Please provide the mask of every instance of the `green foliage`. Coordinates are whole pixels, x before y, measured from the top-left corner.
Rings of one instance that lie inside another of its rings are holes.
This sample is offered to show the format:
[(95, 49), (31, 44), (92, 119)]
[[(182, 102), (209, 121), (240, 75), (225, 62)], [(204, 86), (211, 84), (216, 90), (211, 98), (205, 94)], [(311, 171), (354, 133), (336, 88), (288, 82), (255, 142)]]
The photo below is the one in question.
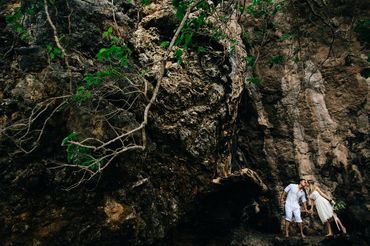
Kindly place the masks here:
[(47, 47), (47, 51), (51, 61), (52, 60), (53, 60), (57, 58), (61, 58), (62, 56), (62, 52), (58, 47), (54, 47), (50, 44), (48, 44)]
[[(43, 9), (44, 4), (44, 0), (20, 0), (20, 6), (15, 8), (12, 14), (6, 16), (5, 19), (8, 28), (12, 29), (14, 31), (19, 35), (20, 39), (24, 41), (27, 41), (31, 38), (30, 33), (28, 29), (23, 26), (23, 22), (25, 15), (34, 15)], [(48, 0), (49, 4), (54, 4), (56, 0)]]
[(127, 67), (129, 63), (128, 59), (132, 52), (130, 48), (126, 45), (119, 46), (115, 44), (107, 48), (101, 48), (96, 56), (96, 57), (98, 61), (102, 61), (109, 62), (115, 60), (119, 61), (123, 66)]
[(283, 36), (278, 39), (279, 42), (283, 42), (283, 41), (292, 39), (293, 37), (291, 34), (287, 33), (286, 33), (282, 35)]
[(226, 16), (222, 15), (220, 17), (219, 15), (219, 20), (224, 23), (227, 23), (227, 19)]
[[(175, 43), (179, 48), (175, 53), (175, 58), (180, 65), (182, 62), (182, 56), (185, 50), (191, 48), (195, 48), (196, 51), (205, 52), (204, 47), (200, 48), (193, 42), (193, 38), (195, 34), (199, 33), (203, 34), (209, 32), (207, 26), (208, 24), (206, 20), (208, 16), (213, 12), (209, 4), (205, 0), (201, 0), (195, 7), (197, 14), (195, 17), (187, 19)], [(189, 5), (193, 2), (189, 0), (173, 0), (172, 2), (174, 7), (176, 8), (176, 14), (179, 20), (183, 19)]]
[(113, 72), (108, 70), (101, 70), (94, 74), (88, 73), (85, 75), (83, 80), (86, 82), (86, 87), (89, 88), (93, 87), (94, 86), (101, 86), (103, 79), (109, 77), (113, 76)]
[(91, 170), (92, 171), (97, 171), (102, 163), (94, 158), (92, 155), (92, 153), (91, 149), (87, 148), (88, 147), (79, 146), (73, 143), (78, 141), (78, 134), (75, 132), (73, 132), (64, 138), (61, 144), (61, 145), (66, 147), (67, 155), (67, 161), (74, 164), (78, 166), (83, 166)]
[(169, 41), (164, 41), (160, 43), (160, 46), (165, 49), (169, 47), (170, 43)]
[(198, 46), (197, 49), (197, 51), (199, 54), (204, 53), (208, 51), (208, 49), (202, 46)]
[(151, 2), (151, 0), (141, 0), (142, 5), (144, 5), (145, 6), (150, 4)]
[(5, 19), (8, 27), (17, 33), (21, 39), (21, 40), (25, 41), (29, 40), (30, 36), (30, 35), (29, 31), (24, 28), (22, 24), (22, 20), (24, 16), (20, 7), (17, 7), (13, 13), (13, 14), (6, 16)]
[[(109, 27), (102, 35), (102, 39), (107, 39), (111, 41), (110, 47), (100, 49), (96, 56), (97, 60), (104, 63), (109, 63), (100, 70), (95, 73), (86, 73), (83, 79), (85, 84), (78, 87), (75, 93), (72, 98), (72, 102), (76, 103), (80, 105), (92, 99), (92, 90), (94, 87), (98, 87), (102, 85), (104, 79), (116, 76), (117, 75), (116, 68), (122, 66), (126, 68), (129, 66), (129, 58), (132, 52), (130, 48), (126, 45), (119, 45), (119, 38), (113, 35), (113, 28)], [(48, 48), (49, 51), (54, 49)]]
[(120, 41), (118, 37), (114, 35), (113, 34), (113, 29), (114, 28), (110, 27), (106, 30), (108, 31), (103, 32), (102, 37), (103, 39), (107, 39), (111, 41), (110, 47), (100, 49), (96, 56), (97, 60), (103, 62), (115, 63), (117, 62), (121, 65), (125, 67), (128, 67), (129, 63), (129, 57), (131, 56), (132, 52), (130, 48), (126, 45), (120, 45), (119, 42)]
[(185, 15), (187, 9), (190, 3), (190, 1), (178, 0), (172, 0), (172, 3), (173, 5), (176, 9), (176, 15), (180, 21), (181, 20), (182, 20)]
[(275, 55), (277, 56), (273, 56), (267, 61), (267, 65), (271, 66), (277, 64), (282, 64), (284, 61), (284, 57), (281, 55)]
[(229, 47), (230, 53), (234, 53), (236, 49), (236, 45), (238, 44), (238, 41), (234, 39), (230, 39), (229, 42), (230, 42), (230, 46)]
[(278, 2), (275, 3), (273, 0), (252, 0), (252, 3), (248, 6), (247, 7), (247, 13), (256, 18), (265, 17), (265, 16), (274, 15), (279, 11), (280, 11), (284, 4), (284, 1)]
[(103, 32), (102, 37), (103, 39), (107, 39), (111, 37), (113, 32), (113, 28), (111, 27), (110, 27), (106, 30), (108, 31)]
[(84, 85), (78, 87), (75, 94), (73, 95), (71, 99), (73, 103), (78, 103), (76, 104), (81, 105), (92, 99), (92, 94), (91, 89), (93, 89), (93, 87), (97, 87), (101, 86), (104, 79), (110, 77), (114, 76), (113, 72), (109, 70), (102, 70), (95, 73), (96, 74), (89, 73), (85, 74), (84, 78), (82, 79), (86, 82), (85, 83)]
[(183, 50), (181, 49), (177, 49), (175, 52), (175, 57), (177, 61), (178, 64), (182, 64), (183, 60), (182, 61)]
[(333, 210), (337, 212), (342, 210), (346, 208), (347, 206), (345, 202), (340, 200), (336, 202), (333, 207)]
[(367, 44), (368, 46), (370, 43), (370, 19), (366, 20), (363, 20), (359, 21), (354, 30), (357, 34), (359, 40)]
[(254, 65), (256, 58), (255, 57), (251, 55), (247, 55), (245, 58), (246, 61), (248, 66), (254, 66)]
[(73, 95), (72, 100), (80, 105), (84, 103), (90, 99), (92, 98), (92, 93), (88, 90), (84, 87), (86, 86), (82, 86), (78, 87), (76, 92), (74, 96)]
[(258, 77), (254, 76), (253, 76), (249, 78), (248, 78), (246, 82), (250, 84), (255, 84), (256, 85), (260, 83), (260, 79)]
[(227, 36), (223, 31), (219, 30), (215, 30), (212, 34), (212, 36), (211, 36), (214, 40), (219, 41), (223, 39), (227, 38)]

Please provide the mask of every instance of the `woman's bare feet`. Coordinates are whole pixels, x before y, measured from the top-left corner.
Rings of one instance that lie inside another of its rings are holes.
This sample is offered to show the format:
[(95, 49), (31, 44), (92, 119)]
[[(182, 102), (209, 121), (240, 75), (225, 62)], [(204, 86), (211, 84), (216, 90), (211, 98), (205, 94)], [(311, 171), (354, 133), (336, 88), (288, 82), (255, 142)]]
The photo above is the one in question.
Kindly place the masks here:
[(332, 237), (334, 235), (332, 234), (329, 234), (325, 235), (325, 237)]
[(305, 239), (307, 237), (303, 234), (301, 234), (302, 239)]

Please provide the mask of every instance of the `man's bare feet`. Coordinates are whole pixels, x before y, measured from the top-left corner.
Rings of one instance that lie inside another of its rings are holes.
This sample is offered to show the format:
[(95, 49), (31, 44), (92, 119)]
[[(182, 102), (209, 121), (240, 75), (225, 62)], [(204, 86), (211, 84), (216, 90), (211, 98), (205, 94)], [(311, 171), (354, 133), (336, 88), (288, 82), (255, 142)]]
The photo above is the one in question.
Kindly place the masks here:
[(325, 237), (332, 237), (334, 235), (332, 234), (329, 234), (325, 235)]
[(302, 239), (305, 239), (307, 237), (303, 234), (301, 234)]

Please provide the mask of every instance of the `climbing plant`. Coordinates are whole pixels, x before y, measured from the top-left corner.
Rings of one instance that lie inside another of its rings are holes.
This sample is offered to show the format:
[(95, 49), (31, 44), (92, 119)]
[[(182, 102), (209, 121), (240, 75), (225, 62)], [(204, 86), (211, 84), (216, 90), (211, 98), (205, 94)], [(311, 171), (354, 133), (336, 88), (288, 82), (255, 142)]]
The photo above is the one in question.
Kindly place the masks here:
[[(63, 65), (68, 71), (70, 89), (68, 93), (62, 89), (59, 96), (47, 99), (37, 104), (32, 110), (30, 116), (6, 128), (3, 132), (12, 139), (24, 153), (30, 153), (38, 146), (46, 130), (47, 123), (58, 112), (66, 112), (71, 119), (75, 118), (89, 126), (86, 130), (80, 125), (71, 128), (72, 133), (60, 140), (66, 154), (66, 161), (61, 167), (75, 168), (83, 173), (80, 181), (70, 187), (72, 188), (99, 175), (117, 157), (126, 152), (134, 150), (145, 150), (147, 143), (146, 129), (149, 119), (149, 112), (157, 97), (165, 71), (165, 64), (171, 53), (179, 64), (183, 63), (184, 54), (190, 50), (204, 54), (212, 48), (205, 45), (199, 45), (199, 36), (208, 37), (218, 42), (223, 42), (224, 47), (229, 46), (227, 52), (234, 55), (237, 50), (238, 41), (230, 38), (220, 29), (220, 25), (226, 25), (233, 9), (239, 7), (239, 3), (223, 6), (224, 10), (220, 16), (213, 16), (216, 7), (206, 0), (191, 1), (175, 0), (173, 2), (178, 20), (178, 24), (171, 39), (161, 41), (160, 46), (166, 51), (159, 65), (159, 71), (155, 79), (155, 83), (149, 83), (132, 61), (133, 52), (129, 43), (119, 35), (116, 24), (108, 28), (102, 33), (101, 40), (96, 41), (105, 46), (100, 48), (94, 57), (89, 57), (92, 66), (83, 63), (84, 74), (83, 78), (73, 77), (70, 66), (68, 61), (73, 59), (68, 54), (68, 49), (57, 29), (61, 24), (55, 25), (53, 21), (54, 17), (48, 10), (48, 5), (55, 2), (46, 0), (29, 2), (23, 0), (20, 7), (27, 9), (26, 5), (32, 3), (38, 7), (38, 11), (44, 11), (44, 15), (51, 31), (50, 43), (44, 45), (50, 61)], [(22, 15), (28, 15), (27, 10), (20, 10), (13, 19), (9, 16), (9, 23), (21, 24)], [(90, 115), (91, 121), (84, 119), (83, 115)], [(143, 1), (141, 5), (147, 5), (151, 1)], [(125, 121), (130, 116), (130, 125)], [(82, 62), (75, 58), (74, 62)]]
[[(12, 12), (5, 16), (6, 23), (8, 28), (18, 34), (20, 39), (24, 41), (28, 41), (31, 37), (30, 30), (24, 26), (24, 21), (26, 16), (34, 15), (41, 11), (43, 9), (44, 5), (44, 0), (20, 0), (18, 5)], [(55, 0), (48, 0), (47, 2), (50, 4), (55, 4)], [(5, 4), (5, 0), (0, 3)]]

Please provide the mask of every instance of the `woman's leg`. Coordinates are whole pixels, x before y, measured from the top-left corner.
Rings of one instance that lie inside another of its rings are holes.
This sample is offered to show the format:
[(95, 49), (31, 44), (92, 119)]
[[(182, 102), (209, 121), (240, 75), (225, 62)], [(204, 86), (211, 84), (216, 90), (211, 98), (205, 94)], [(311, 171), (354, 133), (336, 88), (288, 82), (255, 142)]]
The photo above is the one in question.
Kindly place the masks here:
[(328, 234), (325, 236), (332, 236), (333, 235), (331, 226), (329, 220), (327, 220), (326, 223)]
[(336, 220), (337, 218), (337, 223), (338, 223), (343, 233), (346, 234), (347, 233), (346, 229), (342, 223), (341, 222), (339, 218), (337, 216)]

